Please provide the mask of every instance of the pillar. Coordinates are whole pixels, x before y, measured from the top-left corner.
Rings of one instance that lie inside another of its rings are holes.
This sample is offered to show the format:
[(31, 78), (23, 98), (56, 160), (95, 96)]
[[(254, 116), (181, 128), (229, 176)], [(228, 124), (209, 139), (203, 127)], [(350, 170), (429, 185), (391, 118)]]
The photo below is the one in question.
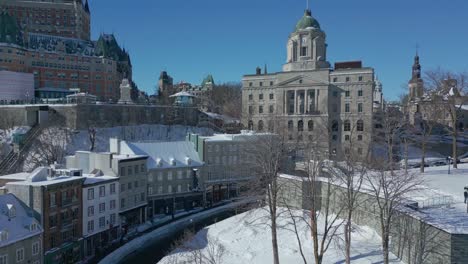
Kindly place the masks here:
[(298, 101), (297, 90), (294, 90), (294, 114), (297, 114), (299, 112), (298, 109)]
[(318, 111), (319, 107), (318, 109), (318, 104), (319, 90), (317, 89), (315, 89), (315, 103), (314, 110), (317, 111)]
[(306, 89), (305, 92), (305, 107), (304, 105), (305, 112), (306, 114), (309, 110), (309, 90)]

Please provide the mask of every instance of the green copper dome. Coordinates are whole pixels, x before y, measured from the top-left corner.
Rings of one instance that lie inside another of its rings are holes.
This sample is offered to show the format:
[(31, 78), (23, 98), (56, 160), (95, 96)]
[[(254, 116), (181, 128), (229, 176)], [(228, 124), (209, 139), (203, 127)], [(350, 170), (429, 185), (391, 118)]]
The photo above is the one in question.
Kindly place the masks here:
[(320, 25), (318, 21), (314, 18), (312, 17), (311, 12), (310, 10), (306, 10), (304, 15), (297, 24), (296, 27), (296, 32), (310, 27), (320, 29)]

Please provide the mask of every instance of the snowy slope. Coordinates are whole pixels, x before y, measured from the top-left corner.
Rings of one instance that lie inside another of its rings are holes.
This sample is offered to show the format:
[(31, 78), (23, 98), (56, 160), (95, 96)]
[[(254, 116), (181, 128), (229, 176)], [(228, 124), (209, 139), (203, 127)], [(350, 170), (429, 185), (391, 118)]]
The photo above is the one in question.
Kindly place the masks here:
[[(273, 263), (271, 244), (271, 235), (265, 219), (268, 211), (261, 209), (257, 209), (225, 220), (210, 226), (196, 234), (194, 238), (165, 258), (158, 263), (163, 264), (173, 264), (176, 257), (178, 261), (190, 261), (192, 249), (201, 249), (203, 254), (208, 254), (208, 241), (215, 241), (225, 247), (226, 251), (222, 259), (222, 263), (227, 264), (248, 263), (263, 264), (269, 264)], [(379, 263), (383, 260), (380, 246), (380, 237), (374, 231), (367, 227), (357, 227), (353, 238), (352, 253), (353, 263), (361, 264), (366, 263)], [(279, 225), (283, 227), (278, 230), (279, 248), (280, 263), (303, 263), (295, 234), (290, 230), (293, 230), (291, 219), (285, 216), (280, 218)], [(300, 221), (297, 226), (301, 232), (300, 236), (304, 252), (308, 263), (314, 263), (313, 258), (313, 252), (310, 232), (307, 225), (304, 221)], [(332, 243), (324, 258), (324, 263), (344, 263), (344, 259), (342, 251), (337, 243)], [(392, 263), (403, 263), (396, 260), (396, 256), (391, 255)], [(303, 211), (294, 211), (295, 214), (300, 215), (304, 213)], [(320, 225), (323, 225), (323, 219), (320, 219)]]
[[(208, 128), (177, 125), (173, 126), (161, 125), (141, 125), (137, 126), (120, 127), (104, 128), (100, 128), (96, 129), (96, 146), (95, 151), (102, 152), (109, 151), (109, 138), (115, 137), (131, 141), (175, 141), (184, 140), (188, 132), (189, 133), (198, 133), (205, 136), (214, 134), (212, 130)], [(78, 150), (89, 150), (90, 146), (88, 131), (81, 130), (74, 134), (70, 143), (67, 148), (67, 153), (71, 154)]]

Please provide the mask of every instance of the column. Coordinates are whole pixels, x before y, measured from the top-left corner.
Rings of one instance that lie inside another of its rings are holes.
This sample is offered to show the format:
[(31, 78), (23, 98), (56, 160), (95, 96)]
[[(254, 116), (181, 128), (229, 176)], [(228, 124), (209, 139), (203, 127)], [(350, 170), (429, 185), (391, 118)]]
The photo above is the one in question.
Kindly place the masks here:
[(315, 91), (315, 103), (314, 110), (317, 111), (319, 110), (319, 106), (318, 104), (319, 100), (318, 99), (319, 95), (319, 91), (317, 88)]
[(294, 114), (297, 114), (298, 112), (298, 103), (297, 90), (294, 90)]
[(283, 114), (287, 114), (286, 110), (287, 108), (287, 92), (285, 91), (283, 91)]
[(309, 90), (306, 89), (305, 92), (305, 112), (306, 114), (309, 110)]

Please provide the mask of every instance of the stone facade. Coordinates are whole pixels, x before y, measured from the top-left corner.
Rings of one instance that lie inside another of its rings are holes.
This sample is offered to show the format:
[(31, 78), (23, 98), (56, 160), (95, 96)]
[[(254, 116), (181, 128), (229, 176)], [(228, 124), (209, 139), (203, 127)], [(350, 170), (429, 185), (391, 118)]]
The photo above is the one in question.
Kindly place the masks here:
[[(465, 263), (468, 258), (468, 234), (460, 234), (448, 232), (426, 222), (422, 219), (412, 213), (413, 209), (402, 207), (396, 213), (392, 225), (390, 247), (390, 251), (399, 258), (408, 263), (446, 264), (450, 263), (455, 264)], [(282, 175), (279, 178), (281, 188), (279, 192), (280, 202), (280, 206), (285, 206), (285, 202), (293, 208), (309, 210), (311, 201), (316, 201), (318, 211), (326, 202), (327, 197), (326, 192), (330, 193), (329, 209), (332, 214), (341, 211), (342, 202), (339, 194), (346, 192), (345, 188), (334, 184), (323, 181), (312, 184), (304, 178), (298, 176)], [(357, 199), (358, 206), (353, 213), (353, 222), (358, 225), (366, 226), (370, 227), (379, 233), (381, 230), (378, 207), (374, 196), (368, 193), (361, 192)], [(313, 192), (311, 188), (315, 188)]]
[(265, 135), (257, 134), (250, 132), (244, 131), (244, 133), (238, 134), (220, 134), (212, 136), (202, 136), (195, 134), (187, 134), (187, 140), (193, 143), (200, 158), (205, 163), (201, 170), (203, 188), (206, 194), (206, 200), (210, 203), (214, 203), (237, 196), (240, 190), (253, 176), (253, 170), (251, 162), (248, 158), (248, 152), (247, 147), (256, 144), (256, 139)]
[(243, 105), (242, 120), (244, 126), (257, 131), (275, 131), (287, 134), (290, 142), (309, 142), (318, 141), (331, 153), (341, 157), (346, 151), (344, 144), (351, 136), (356, 138), (355, 149), (357, 154), (365, 156), (371, 142), (375, 80), (373, 68), (363, 67), (361, 62), (354, 62), (336, 63), (332, 70), (326, 58), (325, 32), (321, 28), (308, 9), (304, 16), (299, 22), (295, 30), (289, 37), (287, 48), (287, 61), (281, 72), (271, 74), (263, 73), (258, 69), (256, 75), (245, 75), (242, 80), (242, 101)]
[(453, 79), (445, 80), (441, 83), (442, 87), (437, 87), (439, 95), (428, 95), (425, 91), (424, 81), (421, 75), (421, 67), (419, 54), (414, 57), (414, 63), (412, 69), (412, 77), (409, 82), (408, 85), (409, 92), (407, 105), (405, 106), (408, 114), (409, 122), (417, 128), (423, 127), (423, 122), (429, 120), (434, 121), (447, 128), (454, 128), (452, 117), (452, 113), (454, 113), (456, 121), (455, 129), (462, 133), (468, 126), (468, 107), (465, 105), (468, 100), (468, 96), (461, 94), (457, 86), (458, 85), (457, 80)]
[(196, 206), (202, 206), (202, 190), (200, 187), (202, 179), (200, 170), (203, 165), (192, 143), (184, 141), (168, 142), (131, 142), (121, 141), (117, 139), (110, 139), (110, 149), (116, 153), (134, 155), (137, 153), (149, 156), (147, 164), (148, 168), (147, 182), (148, 194), (148, 216), (153, 217), (160, 214), (171, 214), (178, 210), (187, 210), (192, 209)]
[(85, 130), (89, 127), (105, 127), (128, 126), (146, 124), (156, 124), (173, 125), (178, 124), (182, 125), (195, 126), (198, 124), (200, 112), (196, 107), (177, 107), (173, 106), (167, 107), (151, 105), (92, 104), (70, 104), (68, 105), (30, 105), (0, 106), (0, 112), (5, 119), (0, 120), (0, 128), (11, 126), (32, 126), (39, 123), (39, 112), (44, 111), (49, 112), (49, 119), (60, 121), (62, 125), (72, 129)]

